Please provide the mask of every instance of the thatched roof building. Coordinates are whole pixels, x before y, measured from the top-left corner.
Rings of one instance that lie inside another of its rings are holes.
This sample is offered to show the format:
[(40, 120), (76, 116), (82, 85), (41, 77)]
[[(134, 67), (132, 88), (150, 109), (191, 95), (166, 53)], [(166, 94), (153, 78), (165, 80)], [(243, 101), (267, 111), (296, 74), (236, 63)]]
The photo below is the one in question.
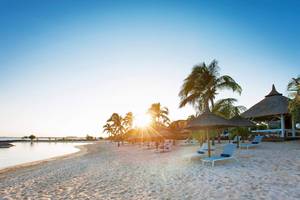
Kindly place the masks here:
[(242, 117), (257, 121), (273, 122), (277, 120), (280, 125), (280, 128), (274, 129), (260, 130), (255, 131), (261, 133), (266, 133), (279, 134), (281, 138), (289, 136), (290, 132), (292, 137), (295, 137), (295, 124), (290, 114), (288, 109), (289, 99), (278, 92), (273, 83), (271, 92), (262, 100), (253, 106), (243, 113), (241, 115)]
[(288, 114), (288, 103), (289, 99), (278, 92), (273, 84), (271, 92), (267, 95), (266, 95), (264, 99), (259, 102), (243, 113), (241, 116), (247, 118), (265, 118), (271, 116), (284, 114)]

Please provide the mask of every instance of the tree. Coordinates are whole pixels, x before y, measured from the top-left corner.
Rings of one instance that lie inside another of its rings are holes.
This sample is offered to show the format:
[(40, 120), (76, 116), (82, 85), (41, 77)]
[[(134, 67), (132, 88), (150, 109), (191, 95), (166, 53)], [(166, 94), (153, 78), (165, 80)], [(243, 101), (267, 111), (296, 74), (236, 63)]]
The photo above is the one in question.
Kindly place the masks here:
[(184, 82), (179, 93), (179, 96), (181, 99), (179, 107), (183, 107), (188, 104), (190, 104), (196, 108), (198, 112), (203, 112), (210, 104), (213, 109), (214, 105), (214, 101), (216, 96), (220, 90), (226, 89), (230, 89), (234, 92), (241, 94), (242, 90), (241, 86), (231, 77), (227, 75), (219, 76), (219, 71), (218, 62), (214, 59), (208, 66), (204, 62), (200, 64), (193, 67), (192, 71), (184, 81)]
[(128, 112), (123, 119), (122, 126), (123, 124), (124, 130), (123, 137), (121, 138), (125, 139), (127, 138), (131, 135), (133, 128), (133, 123), (134, 117), (132, 112)]
[(288, 83), (287, 90), (289, 91), (289, 95), (291, 99), (289, 103), (289, 109), (292, 115), (296, 121), (296, 122), (300, 122), (300, 76), (296, 77), (298, 78), (292, 78), (292, 80)]
[(233, 105), (237, 102), (237, 99), (233, 98), (225, 98), (227, 99), (222, 99), (217, 101), (214, 106), (215, 107), (211, 108), (212, 112), (222, 117), (229, 119), (236, 116), (239, 116), (242, 112), (246, 111), (246, 107), (241, 105), (237, 106)]
[(113, 134), (114, 132), (114, 130), (112, 124), (108, 122), (106, 122), (106, 123), (103, 127), (103, 132), (106, 132), (110, 138)]
[(152, 119), (152, 124), (153, 128), (165, 127), (169, 125), (170, 121), (170, 119), (168, 117), (169, 111), (167, 107), (162, 107), (160, 103), (153, 103), (148, 110), (148, 115), (149, 113)]
[(36, 137), (36, 136), (32, 134), (28, 137), (32, 142)]
[[(237, 99), (233, 98), (225, 98), (227, 99), (222, 99), (217, 101), (215, 104), (213, 108), (211, 108), (212, 112), (224, 118), (229, 119), (239, 115), (243, 112), (247, 110), (246, 107), (241, 105), (235, 106), (235, 104), (237, 101)], [(243, 128), (234, 128), (230, 130), (232, 131), (233, 135), (235, 135), (239, 132), (245, 137), (248, 133), (247, 129)], [(217, 133), (218, 137), (218, 141), (220, 144), (220, 132)]]
[(134, 117), (133, 118), (133, 114), (132, 112), (128, 112), (128, 114), (127, 112), (123, 120), (123, 124), (125, 131), (126, 132), (131, 129), (132, 129)]
[(94, 137), (87, 134), (86, 136), (86, 140), (89, 141), (95, 140), (95, 138)]

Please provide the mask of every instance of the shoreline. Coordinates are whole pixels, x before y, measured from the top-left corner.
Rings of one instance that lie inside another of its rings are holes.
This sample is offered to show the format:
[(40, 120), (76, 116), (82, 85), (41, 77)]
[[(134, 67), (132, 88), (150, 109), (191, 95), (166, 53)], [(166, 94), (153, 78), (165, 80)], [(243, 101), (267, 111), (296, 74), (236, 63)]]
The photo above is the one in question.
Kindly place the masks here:
[(33, 167), (47, 163), (52, 161), (56, 161), (61, 160), (73, 158), (75, 157), (84, 155), (88, 153), (88, 146), (97, 144), (97, 142), (92, 142), (94, 143), (82, 145), (78, 145), (74, 146), (76, 148), (80, 150), (78, 151), (73, 153), (69, 153), (64, 155), (59, 156), (55, 156), (53, 157), (35, 161), (25, 163), (3, 168), (4, 169), (0, 169), (0, 176), (6, 175), (6, 174), (18, 171), (19, 170), (20, 170)]

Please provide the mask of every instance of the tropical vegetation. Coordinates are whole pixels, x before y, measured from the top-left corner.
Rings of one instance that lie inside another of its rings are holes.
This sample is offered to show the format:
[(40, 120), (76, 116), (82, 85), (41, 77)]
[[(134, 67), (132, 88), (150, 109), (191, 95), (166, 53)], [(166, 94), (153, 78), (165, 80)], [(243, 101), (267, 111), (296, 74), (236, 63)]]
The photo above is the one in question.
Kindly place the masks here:
[(124, 118), (120, 115), (117, 113), (113, 113), (110, 118), (106, 121), (106, 123), (103, 127), (103, 131), (107, 133), (108, 133), (110, 139), (115, 141), (118, 142), (118, 146), (119, 146), (121, 141), (122, 143), (126, 137), (126, 136), (131, 129), (132, 129), (133, 121), (133, 114), (130, 112), (128, 112), (125, 116)]
[(296, 121), (296, 122), (300, 122), (300, 76), (296, 77), (298, 78), (292, 78), (292, 79), (288, 84), (287, 89), (289, 93), (289, 95), (291, 99), (289, 103), (289, 109), (292, 115)]
[(29, 136), (27, 137), (32, 141), (37, 138), (36, 137), (36, 136), (32, 134)]
[[(241, 86), (231, 77), (227, 75), (220, 76), (219, 71), (220, 69), (216, 60), (213, 60), (210, 64), (202, 63), (193, 67), (192, 71), (184, 80), (183, 84), (179, 93), (180, 101), (179, 108), (183, 107), (188, 104), (192, 105), (196, 110), (196, 114), (188, 117), (188, 121), (193, 119), (203, 112), (208, 108), (215, 114), (228, 119), (239, 115), (246, 110), (246, 107), (239, 105), (234, 105), (237, 103), (237, 99), (233, 98), (229, 98), (221, 99), (215, 102), (215, 98), (219, 92), (225, 89), (228, 89), (241, 94), (242, 90)], [(196, 138), (203, 141), (203, 137), (200, 130), (191, 134)], [(220, 132), (212, 131), (210, 135), (215, 136), (219, 136), (220, 140)]]
[(151, 124), (152, 128), (155, 128), (166, 127), (170, 124), (170, 120), (168, 116), (169, 115), (169, 111), (167, 107), (162, 107), (160, 103), (155, 103), (151, 105), (147, 112), (151, 117)]
[(209, 107), (214, 108), (215, 104), (214, 103), (216, 96), (219, 92), (225, 89), (229, 89), (240, 94), (241, 94), (242, 90), (241, 86), (231, 77), (227, 75), (219, 76), (219, 68), (217, 60), (213, 60), (210, 64), (202, 63), (193, 67), (192, 72), (186, 77), (179, 93), (180, 103), (179, 107), (181, 108), (188, 104), (192, 105), (196, 108), (197, 112), (202, 113), (205, 109)]

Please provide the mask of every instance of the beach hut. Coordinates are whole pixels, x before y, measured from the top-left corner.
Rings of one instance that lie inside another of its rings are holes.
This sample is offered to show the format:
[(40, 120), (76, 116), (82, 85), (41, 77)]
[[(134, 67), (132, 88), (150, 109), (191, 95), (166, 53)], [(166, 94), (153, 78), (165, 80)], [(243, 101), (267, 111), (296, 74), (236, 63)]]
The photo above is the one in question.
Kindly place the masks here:
[(187, 126), (187, 129), (194, 130), (206, 130), (207, 139), (208, 145), (208, 155), (210, 158), (211, 154), (211, 151), (209, 135), (209, 130), (224, 128), (233, 127), (235, 126), (230, 122), (231, 121), (216, 115), (211, 112), (210, 112), (209, 108), (207, 108), (204, 113), (203, 113), (194, 119), (189, 122)]
[[(267, 95), (266, 95), (264, 99), (259, 102), (243, 113), (241, 115), (242, 117), (250, 119), (257, 122), (265, 122), (269, 127), (265, 130), (257, 130), (252, 132), (262, 133), (266, 133), (275, 134), (281, 138), (288, 137), (296, 137), (295, 123), (293, 119), (288, 110), (289, 99), (278, 92), (273, 84), (271, 92)], [(278, 126), (274, 128), (270, 128), (276, 124), (277, 122)]]

